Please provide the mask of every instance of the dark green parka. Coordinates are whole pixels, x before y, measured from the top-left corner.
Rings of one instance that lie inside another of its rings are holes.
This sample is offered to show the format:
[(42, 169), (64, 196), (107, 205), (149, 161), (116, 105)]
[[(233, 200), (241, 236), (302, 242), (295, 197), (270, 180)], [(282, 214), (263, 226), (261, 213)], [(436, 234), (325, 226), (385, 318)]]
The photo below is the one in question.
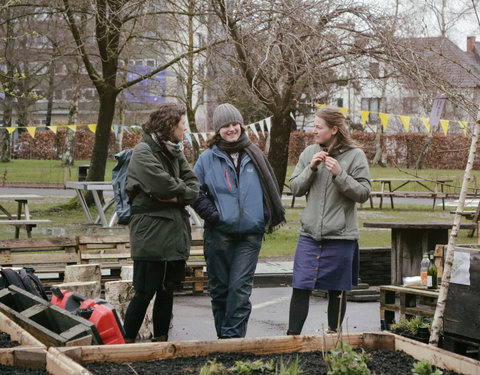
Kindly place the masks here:
[[(199, 187), (199, 182), (182, 152), (177, 156), (173, 156), (166, 148), (162, 142), (159, 146), (149, 134), (144, 134), (142, 140), (134, 149), (128, 169), (127, 190), (130, 196), (134, 196), (132, 204), (132, 216), (129, 224), (132, 259), (136, 260), (163, 261), (184, 260), (188, 259), (191, 239), (191, 229), (187, 212), (185, 206), (194, 203), (198, 197)], [(168, 200), (176, 197), (179, 203), (170, 203), (160, 202), (159, 199)]]

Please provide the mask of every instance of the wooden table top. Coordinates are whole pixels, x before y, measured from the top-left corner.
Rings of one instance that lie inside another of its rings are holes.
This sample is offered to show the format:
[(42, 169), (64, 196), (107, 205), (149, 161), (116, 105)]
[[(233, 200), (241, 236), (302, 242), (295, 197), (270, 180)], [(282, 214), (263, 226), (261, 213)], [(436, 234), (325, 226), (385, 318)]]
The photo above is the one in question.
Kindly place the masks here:
[[(453, 224), (444, 222), (445, 223), (429, 223), (421, 222), (415, 223), (393, 222), (364, 222), (362, 226), (369, 228), (379, 228), (402, 229), (451, 229)], [(460, 223), (460, 229), (472, 229), (477, 227), (476, 223)]]

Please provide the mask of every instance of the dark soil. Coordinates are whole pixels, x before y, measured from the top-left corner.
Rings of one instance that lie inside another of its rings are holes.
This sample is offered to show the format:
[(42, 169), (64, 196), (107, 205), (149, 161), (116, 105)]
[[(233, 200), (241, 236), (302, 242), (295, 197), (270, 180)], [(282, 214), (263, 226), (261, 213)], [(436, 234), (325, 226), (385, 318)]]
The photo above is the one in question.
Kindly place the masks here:
[[(154, 374), (167, 374), (171, 375), (184, 374), (198, 374), (202, 366), (210, 360), (215, 360), (228, 368), (234, 366), (235, 361), (250, 361), (261, 360), (265, 362), (273, 359), (275, 365), (279, 367), (280, 363), (289, 364), (298, 359), (303, 374), (307, 375), (322, 374), (327, 374), (327, 369), (321, 352), (312, 352), (308, 353), (290, 353), (256, 356), (252, 354), (240, 353), (219, 353), (201, 357), (188, 357), (148, 362), (114, 363), (92, 363), (83, 365), (92, 373), (105, 375), (112, 374), (118, 375), (129, 374), (147, 375)], [(396, 351), (365, 349), (372, 358), (368, 364), (371, 374), (405, 375), (410, 374), (416, 359), (400, 351)], [(443, 375), (459, 375), (455, 372), (444, 371)], [(241, 374), (236, 372), (230, 372), (227, 374)]]
[(8, 348), (13, 347), (20, 346), (20, 343), (16, 341), (12, 341), (9, 334), (5, 333), (0, 331), (0, 348)]

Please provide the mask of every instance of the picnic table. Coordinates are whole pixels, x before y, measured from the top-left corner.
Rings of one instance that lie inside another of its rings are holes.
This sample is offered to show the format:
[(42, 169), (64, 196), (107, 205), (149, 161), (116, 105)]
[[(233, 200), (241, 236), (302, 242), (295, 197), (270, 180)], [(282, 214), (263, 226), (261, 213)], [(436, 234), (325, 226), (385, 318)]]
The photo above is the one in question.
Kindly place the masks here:
[[(435, 250), (437, 244), (448, 244), (448, 232), (452, 227), (452, 223), (427, 223), (423, 222), (413, 223), (385, 222), (366, 222), (362, 225), (366, 228), (391, 229), (391, 241), (392, 245), (391, 254), (391, 281), (392, 285), (403, 285), (403, 277), (420, 275), (420, 263), (424, 253), (431, 250)], [(460, 229), (473, 229), (477, 225), (473, 223), (460, 223)]]
[[(43, 197), (39, 195), (29, 194), (2, 194), (0, 197), (0, 209), (4, 214), (0, 219), (0, 224), (13, 225), (15, 226), (15, 238), (19, 238), (20, 231), (21, 227), (26, 229), (27, 237), (31, 239), (31, 234), (32, 228), (41, 223), (49, 223), (52, 221), (47, 219), (41, 220), (32, 218), (30, 214), (29, 204), (29, 200), (43, 199)], [(13, 201), (17, 203), (17, 208), (16, 213), (10, 212), (5, 206), (3, 202), (13, 202)]]
[[(110, 181), (69, 181), (65, 183), (65, 188), (74, 189), (79, 199), (89, 224), (101, 224), (104, 228), (113, 227), (117, 221), (117, 216), (115, 210), (110, 218), (107, 222), (106, 212), (114, 203), (114, 198), (112, 197), (107, 203), (103, 204), (100, 198), (99, 192), (113, 191), (113, 187)], [(94, 199), (98, 214), (94, 221), (92, 214), (83, 194), (83, 191), (91, 191)], [(186, 208), (190, 216), (190, 224), (199, 228), (203, 227), (202, 223), (191, 207), (187, 206)]]
[[(379, 197), (380, 201), (379, 208), (382, 209), (384, 198), (389, 198), (392, 210), (394, 207), (394, 197), (415, 198), (433, 198), (433, 208), (434, 210), (437, 198), (441, 199), (443, 209), (445, 209), (445, 199), (446, 195), (444, 189), (444, 185), (448, 182), (452, 182), (452, 179), (439, 179), (429, 180), (417, 178), (379, 178), (370, 180), (372, 183), (379, 182), (380, 184), (380, 191), (372, 191), (370, 195), (370, 205), (373, 209), (373, 197)], [(413, 191), (399, 190), (407, 185), (411, 186), (413, 185), (417, 185), (423, 188), (423, 191)], [(427, 181), (433, 183), (433, 188), (427, 185)]]
[[(104, 227), (112, 227), (115, 222), (115, 214), (112, 215), (111, 219), (107, 222), (106, 214), (107, 210), (114, 204), (114, 198), (110, 199), (106, 204), (103, 204), (99, 194), (108, 191), (113, 191), (113, 187), (111, 181), (65, 181), (65, 187), (69, 189), (74, 189), (78, 197), (86, 217), (89, 224), (100, 224)], [(94, 220), (90, 209), (83, 194), (83, 191), (91, 191), (97, 210), (97, 218)]]

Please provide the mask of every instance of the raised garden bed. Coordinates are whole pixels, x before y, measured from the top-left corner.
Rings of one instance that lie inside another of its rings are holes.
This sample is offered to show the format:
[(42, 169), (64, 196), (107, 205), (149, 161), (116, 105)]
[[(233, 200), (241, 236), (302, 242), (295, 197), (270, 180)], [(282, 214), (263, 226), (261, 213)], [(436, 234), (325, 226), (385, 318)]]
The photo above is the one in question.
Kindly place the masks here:
[[(217, 362), (225, 361), (224, 366), (230, 366), (236, 360), (244, 360), (253, 359), (253, 352), (266, 360), (271, 358), (286, 363), (296, 359), (298, 352), (300, 362), (309, 365), (307, 374), (326, 374), (326, 367), (322, 367), (323, 360), (322, 351), (327, 351), (334, 347), (337, 339), (335, 335), (301, 335), (299, 336), (286, 336), (208, 341), (195, 341), (133, 344), (110, 346), (88, 346), (64, 348), (58, 349), (93, 373), (105, 375), (110, 374), (150, 373), (187, 374), (198, 374), (200, 367), (209, 361), (216, 358)], [(373, 357), (372, 365), (376, 373), (395, 374), (409, 374), (413, 365), (413, 361), (428, 360), (438, 367), (446, 370), (445, 374), (463, 374), (480, 375), (480, 362), (459, 355), (390, 333), (364, 333), (343, 336), (343, 342), (355, 348), (363, 348), (370, 351)], [(396, 368), (406, 363), (406, 367), (394, 373), (390, 368)]]

